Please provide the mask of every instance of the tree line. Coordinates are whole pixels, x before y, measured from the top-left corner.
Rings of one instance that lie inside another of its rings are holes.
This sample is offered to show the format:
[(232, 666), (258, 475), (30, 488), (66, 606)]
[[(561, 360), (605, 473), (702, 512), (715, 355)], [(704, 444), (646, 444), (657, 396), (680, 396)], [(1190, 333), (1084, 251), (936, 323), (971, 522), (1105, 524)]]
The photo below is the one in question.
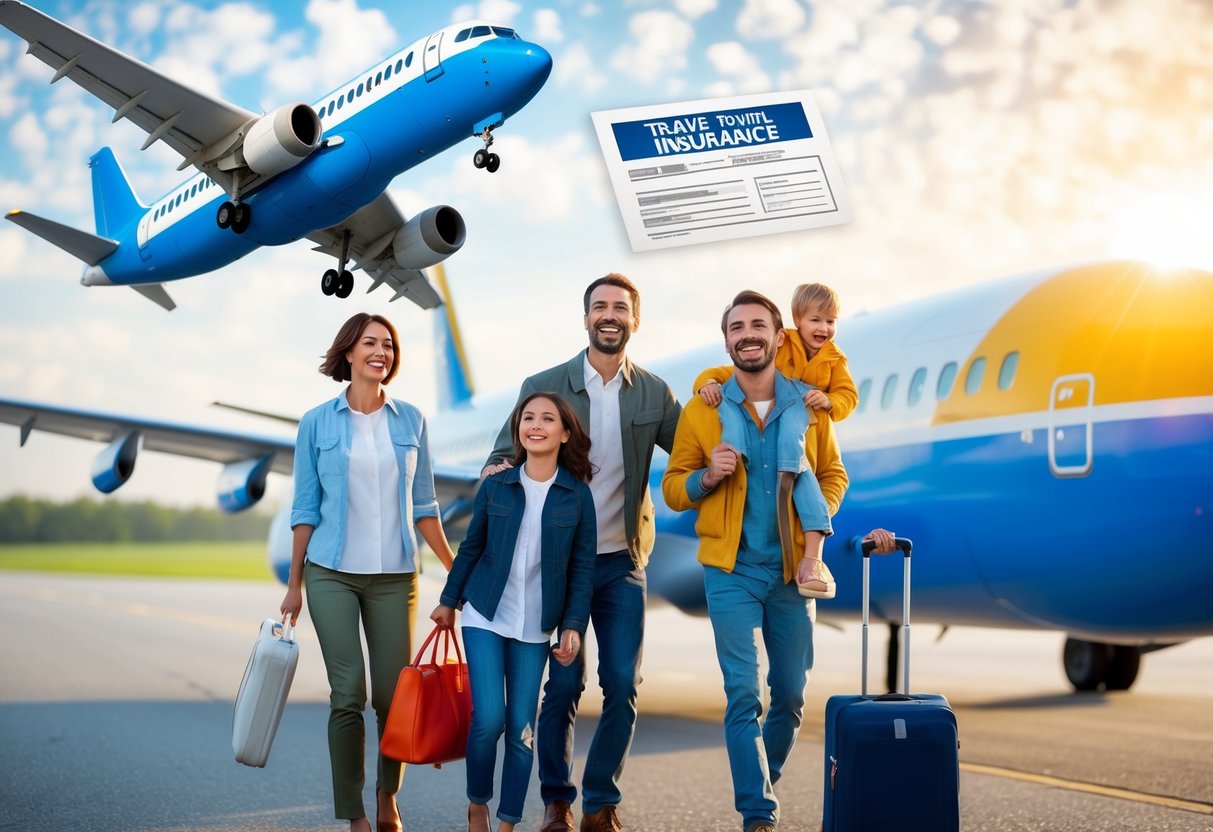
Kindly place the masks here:
[(31, 543), (88, 542), (242, 541), (266, 539), (272, 518), (269, 514), (254, 511), (226, 514), (214, 508), (175, 508), (151, 502), (100, 501), (82, 497), (70, 502), (60, 503), (17, 495), (0, 501), (0, 544)]

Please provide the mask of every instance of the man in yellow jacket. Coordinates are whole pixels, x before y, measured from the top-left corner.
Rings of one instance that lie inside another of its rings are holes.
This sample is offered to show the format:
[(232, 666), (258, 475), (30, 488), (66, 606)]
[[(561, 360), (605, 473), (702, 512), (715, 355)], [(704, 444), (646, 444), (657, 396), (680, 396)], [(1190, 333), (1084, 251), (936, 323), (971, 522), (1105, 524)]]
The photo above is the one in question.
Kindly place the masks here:
[[(705, 566), (705, 592), (727, 699), (724, 727), (737, 808), (747, 832), (775, 832), (779, 809), (773, 791), (800, 727), (808, 672), (812, 665), (812, 622), (808, 605), (796, 586), (817, 574), (803, 554), (815, 551), (820, 558), (825, 530), (801, 528), (791, 504), (790, 483), (781, 480), (777, 462), (781, 416), (803, 406), (804, 388), (775, 371), (772, 361), (784, 334), (778, 306), (756, 291), (739, 293), (724, 314), (721, 330), (737, 372), (723, 387), (721, 407), (735, 407), (747, 414), (745, 459), (741, 465), (738, 450), (721, 442), (721, 423), (717, 413), (696, 396), (683, 409), (662, 486), (667, 504), (676, 511), (698, 508), (699, 561)], [(848, 483), (830, 418), (815, 418), (805, 432), (805, 455), (819, 482), (831, 514), (837, 511)], [(771, 708), (760, 728), (761, 684), (757, 647), (757, 632), (761, 631), (768, 658)]]

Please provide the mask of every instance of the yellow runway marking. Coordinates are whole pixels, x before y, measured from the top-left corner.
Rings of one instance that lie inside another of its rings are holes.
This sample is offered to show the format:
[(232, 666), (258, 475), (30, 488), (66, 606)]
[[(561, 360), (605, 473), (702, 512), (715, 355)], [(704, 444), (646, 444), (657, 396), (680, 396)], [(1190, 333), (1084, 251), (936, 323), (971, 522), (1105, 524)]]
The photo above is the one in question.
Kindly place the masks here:
[(960, 763), (960, 770), (970, 773), (982, 774), (1027, 782), (1052, 787), (1149, 804), (1207, 815), (1213, 815), (1213, 805), (1205, 803), (1146, 793), (1120, 788), (1104, 786), (993, 766), (970, 763)]

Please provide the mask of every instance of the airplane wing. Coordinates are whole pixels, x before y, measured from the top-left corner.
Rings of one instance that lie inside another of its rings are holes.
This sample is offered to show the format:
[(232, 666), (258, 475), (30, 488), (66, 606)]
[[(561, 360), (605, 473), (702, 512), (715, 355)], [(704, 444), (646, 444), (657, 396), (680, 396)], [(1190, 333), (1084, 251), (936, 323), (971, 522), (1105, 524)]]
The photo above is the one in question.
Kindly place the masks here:
[(111, 442), (129, 431), (137, 431), (143, 439), (143, 449), (226, 464), (273, 454), (272, 471), (290, 476), (293, 468), (294, 437), (259, 436), (247, 433), (158, 421), (116, 414), (63, 407), (10, 399), (0, 399), (0, 422), (18, 426), (21, 432), (20, 443), (24, 445), (32, 431), (36, 430), (104, 443)]
[(378, 198), (355, 213), (341, 224), (309, 234), (307, 238), (318, 244), (313, 249), (340, 258), (345, 231), (350, 233), (349, 255), (359, 268), (364, 270), (373, 278), (368, 293), (385, 284), (394, 292), (392, 301), (405, 297), (424, 309), (432, 309), (442, 304), (442, 299), (422, 270), (402, 268), (394, 259), (392, 245), (395, 234), (405, 223), (405, 217), (388, 194), (384, 192)]
[[(222, 170), (219, 161), (232, 158), (232, 153), (241, 147), (246, 132), (259, 115), (191, 89), (146, 65), (67, 26), (16, 0), (0, 0), (0, 23), (28, 42), (28, 52), (55, 70), (51, 83), (66, 77), (116, 110), (113, 121), (125, 117), (149, 134), (143, 150), (160, 139), (184, 157), (180, 170), (193, 165), (210, 176), (232, 195), (234, 187), (232, 165), (226, 161)], [(247, 192), (258, 183), (247, 168), (241, 169), (240, 190)]]
[[(257, 435), (252, 433), (146, 419), (125, 415), (78, 409), (19, 400), (0, 398), (0, 424), (14, 425), (20, 429), (20, 444), (24, 446), (34, 430), (109, 444), (133, 430), (141, 435), (143, 449), (228, 465), (273, 455), (269, 471), (291, 477), (293, 470), (294, 436)], [(458, 520), (467, 514), (479, 480), (478, 466), (444, 466), (435, 463), (434, 476), (440, 502), (452, 520)]]

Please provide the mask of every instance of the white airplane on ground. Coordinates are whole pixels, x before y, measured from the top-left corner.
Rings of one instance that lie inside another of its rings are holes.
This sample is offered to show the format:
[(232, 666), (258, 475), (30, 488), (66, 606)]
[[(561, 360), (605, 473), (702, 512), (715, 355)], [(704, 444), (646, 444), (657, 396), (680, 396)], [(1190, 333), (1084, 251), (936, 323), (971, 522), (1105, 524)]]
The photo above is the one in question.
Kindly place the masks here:
[[(1065, 671), (1076, 689), (1128, 689), (1136, 677), (1143, 652), (1213, 633), (1213, 315), (1213, 274), (1194, 270), (1158, 271), (1140, 264), (1118, 262), (1020, 275), (859, 316), (847, 324), (843, 345), (859, 385), (860, 407), (838, 430), (851, 483), (825, 552), (838, 581), (838, 597), (818, 605), (822, 619), (857, 617), (860, 603), (858, 536), (877, 525), (914, 540), (914, 618), (921, 622), (1065, 631)], [(257, 502), (269, 472), (291, 473), (293, 437), (262, 437), (0, 398), (0, 421), (19, 426), (23, 445), (34, 429), (106, 442), (93, 470), (96, 487), (109, 492), (130, 477), (140, 448), (223, 462), (218, 489), (221, 506), (233, 511)], [(441, 503), (450, 522), (467, 513), (487, 453), (516, 398), (516, 390), (473, 398), (454, 329), (443, 324), (436, 359), (447, 368), (444, 407), (429, 423)], [(649, 566), (649, 589), (688, 612), (703, 612), (705, 601), (691, 513), (671, 513), (657, 497), (657, 544)], [(722, 360), (718, 344), (649, 366), (685, 397), (697, 372)], [(892, 622), (900, 615), (900, 569), (873, 569), (874, 616)], [(270, 541), (271, 559), (282, 579), (289, 559), (288, 506), (277, 517)], [(666, 457), (657, 454), (650, 481), (657, 495)], [(453, 323), (448, 304), (441, 320)]]
[(473, 155), (474, 166), (496, 172), (501, 159), (489, 150), (493, 130), (524, 107), (546, 82), (553, 64), (549, 53), (510, 28), (481, 20), (452, 25), (420, 39), (381, 60), (312, 104), (293, 102), (261, 115), (199, 92), (15, 0), (0, 0), (0, 24), (29, 42), (28, 52), (55, 70), (50, 82), (69, 79), (115, 109), (113, 120), (128, 119), (148, 133), (143, 150), (161, 140), (183, 157), (178, 170), (194, 167), (198, 172), (148, 206), (138, 200), (109, 147), (91, 156), (96, 234), (84, 232), (23, 211), (13, 210), (6, 217), (85, 262), (83, 285), (128, 285), (170, 311), (175, 306), (162, 283), (214, 271), (263, 246), (287, 244), (306, 237), (338, 261), (321, 276), (323, 293), (347, 298), (353, 289), (351, 262), (372, 276), (371, 291), (382, 285), (428, 309), (441, 302), (422, 272), (462, 248), (467, 231), (456, 209), (438, 204), (407, 220), (385, 190), (395, 176), (471, 136), (480, 136), (485, 146)]

